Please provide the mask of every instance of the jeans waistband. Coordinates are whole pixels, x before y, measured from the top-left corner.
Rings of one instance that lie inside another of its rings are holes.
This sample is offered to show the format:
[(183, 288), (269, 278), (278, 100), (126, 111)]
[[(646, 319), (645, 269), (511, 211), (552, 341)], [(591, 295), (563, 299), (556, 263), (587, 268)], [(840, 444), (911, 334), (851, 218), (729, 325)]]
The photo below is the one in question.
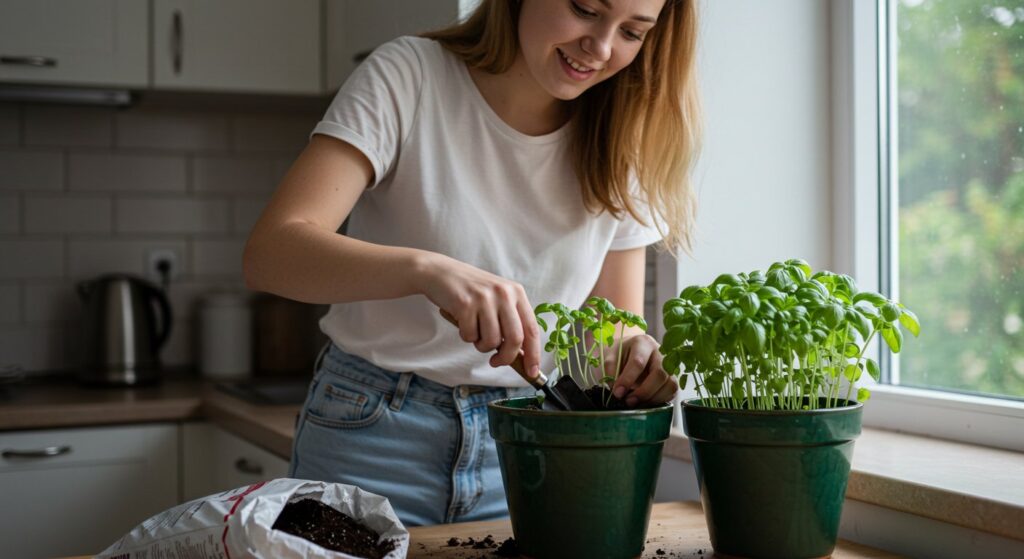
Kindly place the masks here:
[(400, 409), (403, 400), (410, 399), (451, 408), (457, 407), (463, 409), (480, 405), (498, 399), (533, 394), (533, 389), (493, 387), (474, 385), (465, 385), (450, 387), (418, 376), (411, 372), (397, 372), (382, 368), (360, 357), (346, 353), (331, 342), (322, 358), (322, 365), (318, 367), (318, 373), (325, 372), (342, 376), (349, 380), (383, 392), (392, 394), (392, 409)]

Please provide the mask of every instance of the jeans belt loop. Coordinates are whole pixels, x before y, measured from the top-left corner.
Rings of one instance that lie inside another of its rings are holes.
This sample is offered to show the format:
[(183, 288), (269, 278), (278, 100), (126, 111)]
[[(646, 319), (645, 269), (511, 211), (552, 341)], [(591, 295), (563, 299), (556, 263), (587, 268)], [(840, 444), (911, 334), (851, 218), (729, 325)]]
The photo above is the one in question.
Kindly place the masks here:
[(396, 412), (400, 411), (403, 405), (407, 393), (413, 377), (413, 373), (409, 372), (400, 373), (400, 377), (391, 400), (390, 409)]

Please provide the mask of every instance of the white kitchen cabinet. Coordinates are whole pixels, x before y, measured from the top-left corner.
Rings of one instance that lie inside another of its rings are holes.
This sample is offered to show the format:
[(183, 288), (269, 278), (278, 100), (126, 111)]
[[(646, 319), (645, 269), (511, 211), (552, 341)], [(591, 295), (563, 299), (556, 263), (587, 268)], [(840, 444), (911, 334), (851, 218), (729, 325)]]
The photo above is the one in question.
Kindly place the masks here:
[(178, 425), (159, 425), (9, 432), (0, 432), (0, 493), (2, 500), (0, 511), (0, 556), (24, 558), (63, 556), (98, 553), (149, 516), (175, 505), (178, 500)]
[(149, 40), (148, 25), (149, 3), (137, 0), (0, 0), (0, 82), (43, 84), (131, 87), (144, 87), (148, 86)]
[(180, 90), (291, 94), (320, 94), (322, 90), (321, 67), (321, 0), (153, 0), (153, 88), (161, 90)]
[(208, 422), (183, 423), (183, 496), (186, 501), (234, 488), (266, 480), (287, 477), (289, 462)]
[(455, 22), (479, 0), (325, 0), (326, 40), (326, 92), (335, 92), (359, 62), (377, 46), (402, 35), (412, 35), (428, 30), (440, 28)]

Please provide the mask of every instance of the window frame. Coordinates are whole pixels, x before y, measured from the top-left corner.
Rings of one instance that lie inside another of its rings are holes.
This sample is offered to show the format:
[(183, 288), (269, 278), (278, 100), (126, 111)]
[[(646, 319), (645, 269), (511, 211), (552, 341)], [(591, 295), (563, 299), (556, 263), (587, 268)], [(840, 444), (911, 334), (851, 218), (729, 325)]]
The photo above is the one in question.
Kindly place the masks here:
[[(889, 25), (896, 0), (836, 0), (831, 3), (832, 46), (833, 202), (833, 249), (835, 270), (855, 276), (861, 288), (891, 293), (898, 288), (891, 263), (898, 262), (898, 253), (888, 234), (897, 224), (895, 192), (887, 196), (887, 185), (896, 180), (896, 165), (890, 162), (889, 146), (897, 143), (895, 123), (891, 117), (894, 87), (889, 76), (891, 55), (880, 40), (879, 30), (892, 34)], [(905, 432), (1020, 451), (1024, 448), (1024, 402), (944, 391), (869, 382), (872, 398), (864, 407), (863, 426)], [(872, 350), (882, 365), (884, 380), (898, 379), (898, 359), (892, 359), (875, 343)]]

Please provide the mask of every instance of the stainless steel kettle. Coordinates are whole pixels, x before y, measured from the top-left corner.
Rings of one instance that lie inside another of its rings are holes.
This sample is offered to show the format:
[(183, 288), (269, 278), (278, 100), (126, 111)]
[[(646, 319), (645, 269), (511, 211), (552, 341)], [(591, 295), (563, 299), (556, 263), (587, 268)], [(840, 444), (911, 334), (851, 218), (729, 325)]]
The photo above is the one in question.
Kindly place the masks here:
[(78, 283), (78, 293), (83, 305), (83, 362), (79, 374), (79, 379), (87, 383), (133, 385), (158, 380), (160, 369), (159, 352), (167, 340), (171, 330), (172, 318), (171, 308), (167, 296), (159, 287), (141, 278), (124, 274), (110, 274)]

